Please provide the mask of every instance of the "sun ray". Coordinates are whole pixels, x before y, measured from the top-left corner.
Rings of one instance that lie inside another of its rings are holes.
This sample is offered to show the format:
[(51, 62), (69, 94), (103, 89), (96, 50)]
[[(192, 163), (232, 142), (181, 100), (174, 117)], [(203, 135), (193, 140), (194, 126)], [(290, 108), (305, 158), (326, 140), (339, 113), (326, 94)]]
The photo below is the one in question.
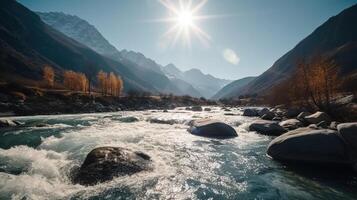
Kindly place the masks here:
[(201, 0), (193, 6), (193, 0), (175, 0), (177, 1), (169, 0), (158, 0), (162, 5), (169, 10), (172, 16), (162, 19), (150, 20), (156, 22), (171, 22), (174, 24), (163, 35), (164, 38), (168, 38), (171, 37), (171, 45), (169, 46), (174, 46), (180, 38), (185, 46), (190, 48), (191, 44), (192, 34), (203, 44), (208, 47), (211, 40), (210, 35), (201, 29), (196, 23), (198, 20), (202, 20), (214, 18), (220, 16), (212, 15), (199, 15), (198, 13), (207, 2), (209, 0)]

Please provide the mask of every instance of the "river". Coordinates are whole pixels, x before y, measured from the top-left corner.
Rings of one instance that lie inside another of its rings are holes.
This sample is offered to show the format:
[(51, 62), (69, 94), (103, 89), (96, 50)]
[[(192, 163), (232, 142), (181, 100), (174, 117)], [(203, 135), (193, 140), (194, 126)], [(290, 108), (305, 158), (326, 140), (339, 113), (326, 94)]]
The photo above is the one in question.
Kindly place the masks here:
[[(67, 115), (17, 117), (11, 118), (26, 124), (22, 128), (0, 129), (0, 199), (136, 199), (357, 199), (357, 178), (352, 175), (346, 175), (336, 176), (332, 174), (320, 176), (317, 171), (296, 170), (269, 158), (266, 154), (266, 148), (273, 137), (260, 135), (254, 132), (247, 131), (247, 125), (256, 118), (240, 116), (241, 110), (236, 108), (231, 111), (234, 115), (225, 115), (226, 111), (218, 107), (212, 107), (212, 111), (193, 112), (178, 108), (164, 112), (156, 110), (108, 113)], [(81, 164), (90, 150), (101, 146), (117, 146), (124, 147), (150, 155), (154, 166), (152, 171), (141, 172), (134, 175), (115, 178), (111, 181), (87, 187), (72, 184), (69, 177), (72, 168)], [(239, 136), (233, 139), (219, 140), (195, 136), (188, 133), (186, 124), (190, 119), (211, 118), (220, 120), (229, 124), (235, 128)], [(171, 125), (147, 122), (150, 118), (171, 119), (176, 123)], [(121, 121), (122, 117), (135, 116), (139, 121), (128, 123)], [(337, 175), (344, 172), (336, 170)]]

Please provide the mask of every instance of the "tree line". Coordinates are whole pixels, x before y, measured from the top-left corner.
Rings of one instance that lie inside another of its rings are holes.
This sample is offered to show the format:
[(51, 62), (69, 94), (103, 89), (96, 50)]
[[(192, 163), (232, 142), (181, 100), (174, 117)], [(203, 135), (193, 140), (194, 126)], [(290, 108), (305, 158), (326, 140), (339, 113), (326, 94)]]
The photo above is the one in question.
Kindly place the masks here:
[[(103, 95), (120, 96), (123, 90), (124, 85), (123, 81), (120, 76), (112, 72), (108, 73), (101, 70), (96, 74), (97, 82), (97, 88), (100, 92)], [(90, 93), (91, 84), (89, 80), (85, 74), (80, 72), (76, 72), (71, 70), (65, 70), (63, 73), (63, 79), (62, 86), (70, 90)], [(55, 73), (54, 69), (50, 66), (45, 66), (43, 69), (43, 81), (46, 87), (50, 87), (50, 88), (54, 87), (55, 81)]]
[(339, 66), (337, 66), (333, 60), (318, 56), (308, 61), (301, 60), (297, 62), (296, 69), (293, 74), (293, 75), (282, 81), (277, 85), (273, 87), (267, 96), (267, 102), (270, 104), (275, 104), (298, 105), (302, 107), (307, 107), (322, 110), (327, 112), (331, 111), (333, 105), (332, 104), (333, 100), (344, 90), (344, 85), (346, 84), (346, 80), (339, 76)]

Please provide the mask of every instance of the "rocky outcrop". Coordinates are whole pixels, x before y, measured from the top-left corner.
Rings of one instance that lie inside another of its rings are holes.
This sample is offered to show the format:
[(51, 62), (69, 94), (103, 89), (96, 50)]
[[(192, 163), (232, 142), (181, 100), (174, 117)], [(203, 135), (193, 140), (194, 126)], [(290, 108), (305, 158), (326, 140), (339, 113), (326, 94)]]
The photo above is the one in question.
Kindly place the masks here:
[(191, 122), (190, 125), (191, 125), (189, 129), (188, 130), (191, 134), (199, 136), (214, 138), (218, 138), (220, 139), (237, 137), (238, 135), (234, 129), (230, 126), (229, 125), (222, 122), (208, 119), (203, 119), (205, 120), (196, 120)]
[(100, 147), (92, 150), (87, 156), (85, 160), (79, 169), (77, 173), (75, 173), (73, 180), (74, 183), (78, 183), (84, 185), (94, 185), (98, 183), (107, 181), (111, 180), (115, 177), (127, 175), (131, 175), (151, 168), (151, 161), (149, 156), (141, 152), (134, 152), (127, 149), (122, 148), (118, 147)]
[(308, 128), (300, 128), (284, 134), (276, 138), (269, 144), (267, 154), (277, 160), (294, 162), (301, 163), (308, 162), (306, 163), (329, 164), (352, 164), (350, 154), (344, 141), (338, 135), (336, 131), (332, 130), (324, 129), (320, 129), (316, 130)]
[(275, 136), (281, 135), (287, 131), (282, 127), (275, 121), (259, 120), (257, 120), (255, 121), (249, 125), (249, 130), (251, 131), (255, 131), (261, 134)]

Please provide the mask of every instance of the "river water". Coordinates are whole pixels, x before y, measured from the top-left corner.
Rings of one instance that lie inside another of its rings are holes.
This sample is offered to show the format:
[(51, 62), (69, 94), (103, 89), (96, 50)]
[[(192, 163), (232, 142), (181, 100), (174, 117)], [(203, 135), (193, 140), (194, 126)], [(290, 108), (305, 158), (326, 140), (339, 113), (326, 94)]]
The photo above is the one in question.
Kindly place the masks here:
[[(0, 199), (357, 199), (357, 179), (355, 175), (346, 174), (341, 170), (319, 174), (319, 170), (311, 171), (302, 171), (291, 168), (269, 158), (266, 154), (266, 147), (273, 138), (247, 131), (247, 124), (256, 118), (242, 117), (239, 108), (231, 111), (234, 115), (225, 115), (225, 111), (218, 107), (212, 107), (212, 111), (193, 112), (179, 108), (165, 112), (153, 110), (145, 111), (68, 115), (19, 117), (13, 118), (19, 121), (25, 123), (25, 127), (0, 130)], [(101, 146), (117, 146), (124, 147), (137, 151), (141, 151), (151, 156), (154, 167), (153, 171), (141, 172), (131, 176), (118, 177), (111, 181), (88, 187), (72, 184), (69, 177), (72, 168), (81, 164), (90, 150)], [(195, 136), (188, 133), (186, 124), (191, 119), (207, 118), (218, 119), (232, 125), (240, 136), (233, 139), (219, 140)], [(147, 122), (150, 118), (169, 119), (174, 120), (174, 124), (160, 124)], [(129, 123), (123, 122), (119, 119), (129, 116), (137, 117), (139, 121)]]

